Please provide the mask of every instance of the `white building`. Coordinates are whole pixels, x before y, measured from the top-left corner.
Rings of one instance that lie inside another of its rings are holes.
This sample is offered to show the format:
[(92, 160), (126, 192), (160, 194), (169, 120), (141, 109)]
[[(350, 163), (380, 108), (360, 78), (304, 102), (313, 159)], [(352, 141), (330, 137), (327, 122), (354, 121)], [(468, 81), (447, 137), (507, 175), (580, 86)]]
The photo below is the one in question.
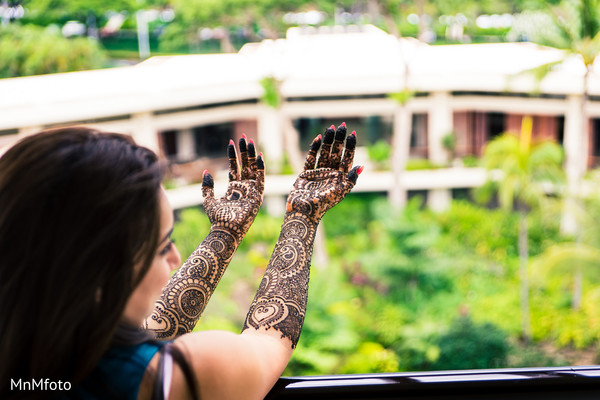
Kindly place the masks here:
[[(291, 29), (285, 39), (246, 45), (238, 54), (198, 55), (154, 57), (136, 66), (0, 80), (0, 152), (21, 137), (52, 126), (82, 123), (132, 135), (138, 142), (159, 152), (176, 164), (186, 163), (177, 170), (189, 180), (196, 181), (205, 167), (214, 172), (227, 166), (223, 159), (229, 138), (238, 139), (243, 132), (256, 140), (267, 161), (267, 168), (274, 172), (280, 168), (285, 146), (283, 133), (291, 121), (298, 132), (301, 152), (324, 127), (344, 121), (358, 132), (360, 146), (382, 139), (389, 141), (398, 124), (400, 104), (389, 98), (389, 94), (410, 90), (416, 94), (404, 106), (411, 120), (410, 157), (428, 158), (434, 164), (448, 164), (448, 154), (441, 145), (443, 135), (453, 132), (457, 137), (456, 156), (480, 155), (486, 142), (499, 133), (519, 130), (523, 115), (534, 116), (533, 137), (551, 139), (564, 144), (568, 160), (577, 160), (589, 168), (600, 162), (600, 81), (598, 70), (591, 74), (588, 88), (590, 99), (586, 106), (587, 121), (583, 121), (580, 107), (583, 91), (584, 66), (580, 60), (555, 49), (524, 43), (475, 44), (430, 46), (411, 39), (397, 39), (371, 26), (311, 30)], [(440, 209), (446, 205), (454, 190), (478, 186), (485, 180), (485, 172), (477, 168), (454, 167), (433, 170), (409, 171), (402, 175), (403, 187), (408, 191), (429, 191), (428, 200), (432, 207)], [(390, 171), (376, 171), (374, 165), (362, 175), (355, 191), (389, 191), (393, 180)], [(271, 76), (281, 81), (280, 91), (285, 100), (279, 109), (270, 108), (260, 101), (263, 91), (260, 80)], [(175, 208), (199, 203), (201, 197), (197, 184), (169, 192)], [(293, 176), (267, 176), (267, 195), (281, 196), (288, 192)], [(566, 60), (540, 81), (525, 71), (562, 59)], [(368, 163), (365, 152), (359, 150), (357, 163)], [(583, 135), (584, 122), (590, 125), (590, 134), (586, 141)], [(227, 185), (217, 182), (217, 192)], [(225, 170), (216, 177), (227, 178)]]

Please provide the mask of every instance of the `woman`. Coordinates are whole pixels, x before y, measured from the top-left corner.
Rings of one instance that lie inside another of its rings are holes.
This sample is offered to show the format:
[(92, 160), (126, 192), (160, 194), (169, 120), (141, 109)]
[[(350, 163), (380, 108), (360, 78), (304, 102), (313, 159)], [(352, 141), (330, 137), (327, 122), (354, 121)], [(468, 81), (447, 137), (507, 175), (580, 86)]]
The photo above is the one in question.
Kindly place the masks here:
[(203, 182), (204, 207), (211, 222), (210, 233), (172, 278), (169, 273), (180, 265), (180, 255), (170, 239), (174, 217), (161, 184), (164, 169), (153, 152), (134, 144), (130, 138), (81, 127), (46, 131), (22, 140), (0, 158), (0, 323), (2, 327), (0, 377), (3, 398), (85, 398), (262, 399), (282, 373), (299, 338), (306, 307), (310, 259), (316, 228), (325, 212), (344, 198), (353, 186), (362, 168), (351, 168), (356, 140), (355, 132), (347, 136), (345, 123), (336, 128), (330, 127), (313, 141), (303, 170), (290, 193), (281, 233), (240, 335), (219, 331), (191, 332), (241, 240), (254, 219), (262, 202), (265, 166), (252, 141), (242, 137), (237, 154), (233, 141), (229, 143), (230, 183), (224, 198), (214, 198), (212, 176), (205, 171)]

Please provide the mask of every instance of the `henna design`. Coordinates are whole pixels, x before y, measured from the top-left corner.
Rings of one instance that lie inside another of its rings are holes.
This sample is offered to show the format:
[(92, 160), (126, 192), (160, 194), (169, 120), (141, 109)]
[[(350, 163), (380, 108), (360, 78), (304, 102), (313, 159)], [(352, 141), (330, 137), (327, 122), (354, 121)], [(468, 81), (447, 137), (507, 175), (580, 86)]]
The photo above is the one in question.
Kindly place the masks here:
[[(304, 319), (306, 309), (311, 256), (318, 223), (326, 211), (341, 201), (354, 185), (358, 176), (362, 171), (362, 167), (355, 167), (349, 170), (353, 160), (356, 138), (355, 131), (347, 137), (345, 146), (341, 146), (346, 133), (346, 126), (343, 122), (334, 133), (333, 127), (327, 129), (322, 145), (320, 134), (312, 143), (306, 159), (304, 171), (298, 177), (288, 197), (286, 212), (280, 235), (264, 275), (246, 318), (243, 330), (249, 329), (264, 330), (274, 329), (280, 333), (282, 338), (289, 338), (294, 349), (297, 344)], [(315, 157), (321, 147), (318, 161)]]
[(304, 170), (313, 169), (315, 168), (317, 156), (317, 152), (321, 146), (322, 140), (320, 133), (313, 141), (310, 147), (308, 155), (305, 162)]
[(317, 168), (324, 168), (330, 165), (330, 156), (332, 145), (334, 141), (335, 129), (334, 125), (330, 126), (332, 127), (327, 128), (325, 132), (317, 166)]
[(261, 153), (257, 158), (254, 142), (247, 144), (245, 134), (239, 142), (242, 171), (239, 171), (235, 148), (231, 140), (228, 146), (229, 164), (230, 168), (229, 175), (230, 180), (227, 192), (219, 199), (214, 199), (214, 180), (208, 172), (204, 172), (202, 188), (204, 199), (204, 209), (211, 223), (211, 231), (179, 270), (171, 277), (152, 313), (144, 323), (145, 328), (154, 331), (157, 337), (163, 339), (171, 339), (182, 334), (192, 331), (242, 239), (254, 220), (262, 203), (264, 187), (264, 162)]

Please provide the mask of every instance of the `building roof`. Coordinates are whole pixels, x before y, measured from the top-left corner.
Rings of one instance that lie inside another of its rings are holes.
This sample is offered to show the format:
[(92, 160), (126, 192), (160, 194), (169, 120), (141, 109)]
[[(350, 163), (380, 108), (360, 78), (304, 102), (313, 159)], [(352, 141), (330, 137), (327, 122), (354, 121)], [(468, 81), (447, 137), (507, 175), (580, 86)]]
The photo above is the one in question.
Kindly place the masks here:
[[(398, 39), (372, 26), (308, 31), (293, 27), (285, 39), (271, 40), (246, 45), (238, 54), (220, 54), (153, 57), (135, 66), (7, 79), (0, 80), (0, 130), (24, 126), (34, 126), (62, 122), (103, 118), (155, 110), (170, 109), (259, 98), (262, 92), (259, 80), (268, 75), (283, 80), (282, 93), (288, 97), (350, 96), (398, 92), (406, 86), (412, 90), (427, 92), (434, 91), (531, 92), (539, 88), (542, 93), (555, 94), (581, 93), (584, 70), (582, 62), (575, 56), (570, 57), (538, 84), (532, 75), (523, 72), (547, 63), (566, 59), (564, 51), (527, 43), (467, 44), (432, 46), (407, 38)], [(600, 95), (600, 80), (595, 72), (590, 79), (590, 94)]]

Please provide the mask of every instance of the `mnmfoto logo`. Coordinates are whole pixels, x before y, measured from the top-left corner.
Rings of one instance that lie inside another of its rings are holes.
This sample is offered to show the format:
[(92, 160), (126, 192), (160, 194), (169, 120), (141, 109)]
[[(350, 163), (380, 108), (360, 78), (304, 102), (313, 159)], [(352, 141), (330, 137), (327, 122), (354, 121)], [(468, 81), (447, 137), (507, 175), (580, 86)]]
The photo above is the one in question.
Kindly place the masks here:
[(48, 378), (44, 379), (41, 378), (37, 380), (36, 379), (32, 379), (29, 381), (21, 379), (15, 380), (11, 378), (11, 391), (17, 390), (22, 391), (32, 391), (36, 390), (49, 391), (67, 391), (71, 389), (71, 382), (56, 381), (52, 381)]

